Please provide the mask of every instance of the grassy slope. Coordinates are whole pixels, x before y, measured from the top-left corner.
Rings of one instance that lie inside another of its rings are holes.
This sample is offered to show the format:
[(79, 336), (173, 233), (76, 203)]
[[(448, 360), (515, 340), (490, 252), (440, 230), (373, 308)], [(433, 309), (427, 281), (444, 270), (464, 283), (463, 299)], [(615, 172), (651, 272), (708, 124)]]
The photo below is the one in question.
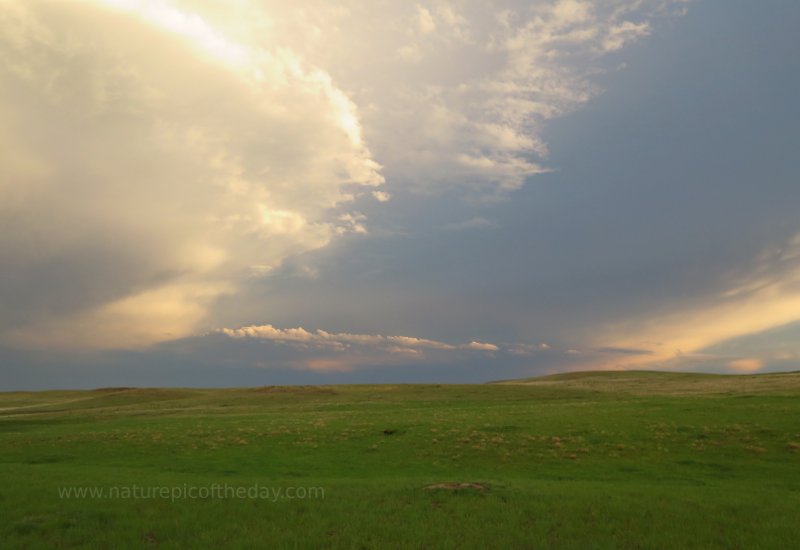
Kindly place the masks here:
[[(512, 383), (468, 386), (404, 385), (273, 388), (230, 390), (134, 389), (0, 394), (0, 548), (48, 547), (137, 548), (153, 543), (162, 547), (431, 548), (787, 548), (797, 545), (800, 493), (800, 374), (730, 376), (644, 373), (575, 373)], [(215, 483), (232, 486), (323, 487), (325, 499), (81, 499), (59, 499), (59, 486), (208, 486)], [(487, 487), (456, 490), (424, 488), (441, 482), (471, 482)]]
[(793, 372), (750, 375), (729, 375), (655, 371), (637, 371), (588, 371), (563, 373), (520, 380), (513, 380), (494, 382), (498, 384), (520, 384), (538, 386), (557, 385), (562, 388), (577, 389), (646, 395), (688, 395), (692, 394), (707, 395), (754, 393), (785, 393), (789, 391), (800, 394), (800, 372)]

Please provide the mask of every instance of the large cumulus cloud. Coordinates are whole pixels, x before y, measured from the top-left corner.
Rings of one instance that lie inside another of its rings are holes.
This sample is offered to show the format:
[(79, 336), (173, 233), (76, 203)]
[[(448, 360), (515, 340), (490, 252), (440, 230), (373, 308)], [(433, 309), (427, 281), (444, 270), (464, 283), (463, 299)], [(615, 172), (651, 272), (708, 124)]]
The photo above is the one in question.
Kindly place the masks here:
[(180, 336), (196, 328), (211, 300), (235, 289), (237, 279), (277, 266), (288, 255), (324, 246), (337, 234), (357, 227), (357, 216), (340, 210), (352, 197), (353, 187), (381, 184), (379, 168), (362, 142), (355, 107), (322, 70), (304, 64), (289, 52), (249, 49), (213, 34), (199, 19), (183, 19), (180, 11), (157, 13), (117, 10), (82, 2), (3, 2), (0, 6), (0, 91), (2, 162), (0, 190), (3, 311), (0, 315), (7, 337), (15, 342), (112, 346), (138, 344)]
[[(352, 200), (384, 182), (427, 190), (468, 187), (484, 197), (518, 188), (528, 176), (543, 171), (547, 149), (540, 136), (543, 122), (577, 108), (596, 92), (591, 80), (604, 56), (648, 34), (654, 17), (676, 13), (684, 2), (676, 0), (497, 2), (420, 2), (238, 0), (224, 3), (206, 0), (0, 0), (0, 253), (4, 259), (0, 282), (0, 339), (27, 346), (129, 347), (178, 338), (213, 326), (208, 307), (223, 294), (235, 292), (243, 279), (272, 271), (290, 256), (322, 247), (346, 232), (365, 233), (364, 217), (352, 209)], [(390, 193), (374, 190), (375, 200), (388, 201)]]

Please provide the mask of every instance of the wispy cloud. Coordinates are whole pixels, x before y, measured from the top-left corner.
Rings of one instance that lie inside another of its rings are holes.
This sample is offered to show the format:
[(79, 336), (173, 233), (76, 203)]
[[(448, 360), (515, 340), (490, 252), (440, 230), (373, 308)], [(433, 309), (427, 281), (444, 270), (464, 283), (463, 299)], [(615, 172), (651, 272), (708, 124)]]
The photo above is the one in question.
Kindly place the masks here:
[[(369, 9), (363, 1), (349, 0), (333, 8), (319, 3), (313, 15), (299, 6), (280, 17), (293, 23), (293, 47), (303, 49), (307, 57), (328, 68), (337, 80), (345, 84), (362, 108), (368, 138), (390, 181), (412, 182), (426, 190), (464, 186), (488, 195), (519, 188), (528, 177), (549, 170), (543, 163), (549, 151), (541, 135), (546, 121), (576, 110), (600, 91), (592, 78), (604, 69), (603, 58), (651, 34), (658, 19), (681, 14), (686, 2), (665, 0), (614, 1), (606, 3), (560, 0), (531, 3), (511, 0), (490, 3), (475, 1), (457, 2), (437, 1), (414, 4), (397, 3), (380, 9)], [(349, 28), (349, 33), (327, 35), (323, 29), (321, 39), (308, 42), (300, 31), (322, 18), (338, 28)], [(353, 17), (366, 23), (352, 29), (349, 24)]]
[(305, 345), (334, 350), (344, 350), (353, 346), (365, 346), (377, 348), (393, 353), (398, 352), (403, 353), (411, 351), (432, 350), (450, 350), (496, 351), (500, 348), (492, 343), (474, 341), (464, 344), (449, 344), (444, 342), (423, 338), (404, 336), (388, 336), (377, 334), (332, 333), (322, 330), (309, 331), (301, 327), (285, 329), (280, 329), (267, 324), (257, 326), (249, 326), (233, 329), (225, 328), (215, 331), (233, 338), (250, 338), (273, 341), (280, 343)]

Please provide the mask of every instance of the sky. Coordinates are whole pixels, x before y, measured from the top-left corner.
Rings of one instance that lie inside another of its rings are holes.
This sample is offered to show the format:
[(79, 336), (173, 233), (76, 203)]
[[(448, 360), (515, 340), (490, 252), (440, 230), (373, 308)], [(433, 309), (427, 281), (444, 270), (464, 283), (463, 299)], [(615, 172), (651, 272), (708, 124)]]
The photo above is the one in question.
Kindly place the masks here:
[(419, 382), (479, 382), (587, 369), (650, 369), (730, 373), (800, 370), (800, 52), (800, 4), (792, 0), (756, 3), (739, 0), (422, 0), (418, 2), (296, 0), (0, 0), (0, 390), (123, 386), (240, 386), (274, 384)]

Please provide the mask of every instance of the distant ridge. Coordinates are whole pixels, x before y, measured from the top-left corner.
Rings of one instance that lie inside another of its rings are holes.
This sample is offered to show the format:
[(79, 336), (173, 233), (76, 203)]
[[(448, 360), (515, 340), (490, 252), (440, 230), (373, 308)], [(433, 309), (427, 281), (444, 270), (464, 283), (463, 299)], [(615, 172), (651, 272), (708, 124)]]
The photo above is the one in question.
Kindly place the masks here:
[(782, 390), (795, 391), (800, 388), (800, 371), (774, 373), (726, 374), (659, 371), (651, 370), (618, 370), (614, 371), (593, 370), (560, 373), (522, 379), (493, 381), (489, 384), (543, 386), (549, 386), (603, 392), (609, 391), (640, 394), (665, 394), (669, 395), (710, 393), (717, 394), (778, 392)]

